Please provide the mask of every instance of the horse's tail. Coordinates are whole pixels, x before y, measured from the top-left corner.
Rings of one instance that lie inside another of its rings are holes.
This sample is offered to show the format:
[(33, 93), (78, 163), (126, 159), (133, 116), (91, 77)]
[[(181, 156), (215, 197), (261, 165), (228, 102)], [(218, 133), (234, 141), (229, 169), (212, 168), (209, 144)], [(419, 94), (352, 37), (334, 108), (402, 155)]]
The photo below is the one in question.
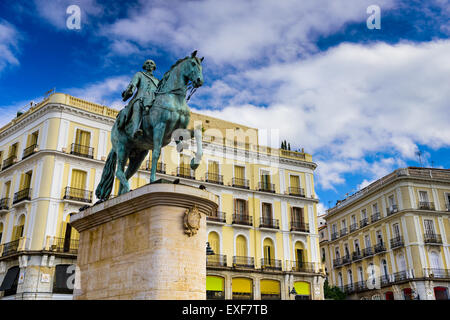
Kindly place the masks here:
[(113, 148), (108, 155), (105, 165), (103, 169), (101, 180), (96, 189), (95, 193), (98, 199), (103, 200), (107, 200), (111, 193), (114, 181), (117, 159), (117, 154)]

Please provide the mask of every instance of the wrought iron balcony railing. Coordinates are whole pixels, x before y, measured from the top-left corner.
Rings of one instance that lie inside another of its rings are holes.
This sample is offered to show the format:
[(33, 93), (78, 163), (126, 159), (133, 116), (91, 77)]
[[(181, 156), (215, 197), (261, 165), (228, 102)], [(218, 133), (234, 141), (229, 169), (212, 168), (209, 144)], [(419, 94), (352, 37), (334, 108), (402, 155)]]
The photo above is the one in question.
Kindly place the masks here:
[(258, 191), (261, 191), (275, 193), (275, 185), (273, 183), (269, 183), (263, 182), (260, 181), (258, 184)]
[(398, 206), (395, 204), (391, 206), (387, 208), (386, 207), (387, 214), (388, 216), (393, 214), (397, 212), (398, 212)]
[(211, 214), (212, 215), (207, 216), (207, 221), (214, 221), (224, 223), (226, 222), (226, 213), (221, 211), (216, 211)]
[(195, 176), (193, 170), (189, 167), (185, 166), (187, 167), (181, 166), (183, 167), (177, 167), (177, 176), (180, 177), (191, 179), (195, 179)]
[(334, 240), (338, 238), (338, 232), (335, 232), (331, 233), (331, 240)]
[(359, 281), (355, 283), (355, 287), (357, 292), (359, 292), (367, 290), (367, 286), (366, 281)]
[(401, 272), (397, 272), (393, 274), (393, 278), (394, 282), (398, 282), (403, 281), (407, 279), (407, 272), (405, 271), (399, 271)]
[(349, 254), (345, 255), (341, 258), (341, 264), (344, 265), (351, 263), (352, 259), (351, 261), (351, 258)]
[(52, 239), (52, 243), (50, 247), (50, 250), (55, 252), (62, 253), (77, 254), (78, 252), (79, 244), (79, 240), (75, 239), (65, 238), (55, 237)]
[(289, 187), (289, 195), (304, 197), (305, 197), (305, 192), (303, 188), (295, 187)]
[(368, 257), (374, 255), (374, 253), (372, 247), (366, 247), (368, 248), (364, 248), (363, 251), (363, 255), (364, 257)]
[(63, 199), (89, 203), (93, 202), (92, 201), (93, 192), (88, 190), (79, 189), (70, 187), (66, 187)]
[(427, 278), (450, 279), (450, 269), (432, 268), (425, 268), (424, 271), (424, 277)]
[(272, 219), (265, 217), (261, 217), (259, 227), (262, 228), (268, 228), (279, 229), (279, 220), (277, 219)]
[[(156, 172), (164, 174), (166, 174), (166, 164), (162, 162), (157, 162), (156, 171)], [(149, 160), (147, 160), (145, 170), (150, 171), (151, 169), (151, 161)]]
[(235, 214), (234, 213), (232, 223), (235, 224), (252, 226), (253, 224), (252, 220), (252, 216), (247, 215)]
[(212, 267), (227, 267), (227, 256), (225, 255), (218, 254), (214, 254), (212, 255), (208, 255), (206, 256), (207, 262), (207, 266)]
[(383, 275), (379, 277), (381, 287), (382, 286), (386, 286), (390, 284), (391, 282), (390, 276), (388, 275)]
[(352, 261), (354, 261), (361, 260), (363, 257), (361, 251), (356, 251), (352, 253)]
[(214, 183), (218, 184), (223, 185), (223, 175), (221, 175), (214, 173), (207, 172), (205, 176), (205, 181), (207, 182)]
[(336, 258), (334, 259), (333, 260), (333, 266), (334, 268), (342, 266), (342, 259), (340, 258)]
[(11, 199), (7, 198), (2, 198), (0, 201), (0, 210), (9, 210), (9, 200)]
[(88, 158), (93, 159), (94, 153), (94, 148), (91, 148), (91, 147), (78, 144), (72, 143), (71, 148), (71, 154), (79, 156)]
[(350, 232), (351, 232), (355, 231), (358, 227), (358, 224), (356, 223), (354, 223), (350, 225)]
[(3, 170), (4, 170), (9, 167), (13, 165), (13, 164), (17, 162), (17, 156), (12, 156), (8, 158), (3, 161), (2, 171)]
[(3, 249), (2, 256), (7, 256), (18, 251), (20, 240), (19, 238), (18, 240), (16, 240), (6, 243), (3, 244)]
[(402, 236), (398, 236), (391, 239), (390, 240), (390, 244), (392, 249), (404, 246), (404, 241)]
[(38, 151), (37, 150), (38, 145), (36, 144), (34, 144), (24, 149), (22, 159), (24, 159), (28, 157), (34, 153)]
[(435, 209), (435, 207), (434, 202), (420, 201), (419, 200), (418, 208), (421, 210), (430, 210), (434, 211)]
[(280, 261), (282, 260), (261, 258), (261, 267), (262, 269), (279, 270), (281, 271), (282, 269), (282, 262)]
[(14, 193), (13, 204), (15, 204), (25, 200), (31, 200), (31, 188), (27, 188)]
[(350, 284), (348, 284), (343, 287), (342, 291), (343, 291), (347, 294), (352, 294), (356, 292), (356, 287), (354, 283)]
[(386, 251), (386, 248), (384, 244), (383, 243), (379, 243), (374, 246), (375, 255), (376, 254), (381, 253)]
[(249, 181), (248, 179), (234, 178), (232, 180), (232, 186), (235, 187), (240, 188), (249, 189)]
[(289, 230), (293, 231), (308, 232), (309, 232), (309, 224), (304, 223), (304, 222), (297, 221), (293, 220), (295, 221), (291, 221), (291, 229)]
[(371, 215), (371, 223), (373, 223), (381, 219), (381, 216), (380, 212), (377, 212)]
[(430, 233), (425, 233), (424, 236), (424, 242), (427, 244), (439, 244), (439, 245), (443, 243), (442, 240), (442, 238), (440, 234)]
[(340, 231), (340, 235), (341, 237), (346, 235), (347, 233), (347, 228), (345, 227), (346, 228), (342, 228)]
[(254, 257), (242, 256), (234, 256), (233, 259), (233, 267), (238, 268), (249, 268), (253, 269), (255, 268)]
[(286, 269), (288, 269), (294, 272), (303, 272), (312, 273), (316, 272), (316, 264), (311, 262), (293, 261), (286, 261)]
[(368, 225), (368, 218), (364, 218), (360, 220), (360, 228), (364, 227), (364, 226)]

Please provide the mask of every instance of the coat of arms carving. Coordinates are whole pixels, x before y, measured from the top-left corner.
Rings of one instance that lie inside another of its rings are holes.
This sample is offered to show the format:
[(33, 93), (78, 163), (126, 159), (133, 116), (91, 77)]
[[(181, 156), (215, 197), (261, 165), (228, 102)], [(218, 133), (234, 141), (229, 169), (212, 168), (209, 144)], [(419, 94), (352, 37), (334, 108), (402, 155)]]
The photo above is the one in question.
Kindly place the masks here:
[(185, 212), (184, 219), (184, 223), (185, 233), (189, 235), (187, 236), (191, 236), (195, 235), (200, 227), (201, 214), (198, 209), (196, 205), (190, 209), (187, 209)]

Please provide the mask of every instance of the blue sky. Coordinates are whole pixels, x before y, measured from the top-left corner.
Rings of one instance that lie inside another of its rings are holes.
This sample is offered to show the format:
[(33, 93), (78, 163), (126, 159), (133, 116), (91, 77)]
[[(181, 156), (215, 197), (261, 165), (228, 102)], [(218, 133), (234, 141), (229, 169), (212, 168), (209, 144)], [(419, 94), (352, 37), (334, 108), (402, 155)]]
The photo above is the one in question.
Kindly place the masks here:
[[(45, 92), (53, 89), (121, 109), (120, 94), (145, 59), (152, 58), (157, 64), (156, 76), (161, 77), (174, 61), (197, 49), (204, 60), (204, 85), (193, 97), (190, 104), (195, 110), (262, 129), (275, 130), (281, 139), (287, 139), (293, 149), (305, 148), (319, 165), (316, 174), (316, 190), (322, 202), (321, 210), (399, 167), (421, 165), (416, 154), (419, 149), (422, 153), (422, 165), (450, 168), (450, 39), (450, 4), (448, 0), (411, 1), (389, 0), (327, 0), (305, 1), (296, 0), (162, 1), (39, 0), (29, 1), (2, 0), (0, 4), (0, 96), (1, 126), (11, 120), (17, 111), (33, 100), (38, 102)], [(80, 30), (67, 29), (67, 6), (77, 4), (81, 10)], [(381, 7), (381, 29), (367, 29), (367, 9), (371, 4)]]

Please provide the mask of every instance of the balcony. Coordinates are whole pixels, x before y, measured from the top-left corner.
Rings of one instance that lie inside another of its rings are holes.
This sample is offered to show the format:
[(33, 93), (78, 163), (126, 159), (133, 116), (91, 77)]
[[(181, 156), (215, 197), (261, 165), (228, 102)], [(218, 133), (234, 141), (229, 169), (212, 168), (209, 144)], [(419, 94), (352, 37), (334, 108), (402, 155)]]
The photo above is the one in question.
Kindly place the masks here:
[(261, 258), (261, 268), (265, 270), (277, 270), (281, 271), (282, 269), (282, 262), (280, 261), (282, 260)]
[(383, 286), (387, 286), (391, 284), (391, 280), (389, 276), (390, 275), (383, 275), (379, 277), (381, 287), (382, 286), (383, 288)]
[(380, 212), (377, 212), (371, 215), (371, 223), (373, 223), (381, 219), (381, 216)]
[(87, 158), (93, 159), (94, 150), (95, 149), (88, 146), (81, 145), (73, 143), (72, 142), (71, 149), (70, 154), (71, 154)]
[(310, 262), (294, 261), (286, 261), (286, 269), (288, 269), (292, 271), (293, 272), (298, 272), (313, 273), (317, 270), (316, 269), (315, 263)]
[(378, 254), (386, 251), (386, 248), (384, 244), (383, 243), (379, 243), (374, 246), (375, 255), (376, 254)]
[(360, 251), (356, 251), (352, 253), (352, 261), (354, 261), (361, 260), (363, 257)]
[(261, 217), (259, 226), (260, 228), (264, 228), (279, 229), (279, 220), (277, 219), (272, 219), (265, 217)]
[(369, 224), (368, 219), (369, 218), (364, 218), (360, 220), (360, 228), (361, 228), (368, 225)]
[(207, 267), (227, 267), (227, 255), (215, 254), (213, 255), (207, 255), (206, 258), (206, 263)]
[(66, 238), (53, 237), (51, 241), (50, 250), (51, 251), (59, 253), (66, 253), (76, 255), (78, 252), (79, 244), (79, 240), (74, 239)]
[(234, 256), (233, 259), (233, 267), (238, 268), (247, 268), (254, 269), (255, 267), (254, 261), (254, 257), (242, 256)]
[(402, 236), (398, 236), (391, 239), (390, 240), (390, 244), (392, 249), (402, 247), (404, 246), (404, 241)]
[(372, 247), (366, 247), (368, 248), (364, 248), (363, 251), (363, 257), (369, 257), (374, 255), (374, 253)]
[(355, 285), (356, 292), (359, 292), (364, 291), (368, 289), (366, 283), (366, 281), (358, 281), (360, 282), (356, 282)]
[[(161, 162), (157, 162), (156, 171), (156, 172), (164, 174), (166, 174), (166, 164)], [(147, 160), (145, 170), (150, 171), (151, 169), (151, 161), (149, 160)]]
[(9, 203), (10, 199), (8, 198), (2, 198), (0, 201), (0, 212), (7, 211), (9, 210)]
[(2, 171), (3, 170), (4, 170), (9, 167), (16, 163), (17, 161), (17, 156), (12, 156), (8, 158), (3, 161)]
[(399, 271), (401, 272), (397, 272), (393, 274), (393, 278), (394, 282), (399, 282), (407, 280), (407, 272), (405, 271)]
[(340, 231), (340, 237), (345, 236), (347, 233), (347, 228), (345, 227), (346, 228), (342, 228)]
[(424, 240), (425, 244), (442, 245), (442, 238), (440, 234), (430, 233), (425, 233), (424, 236)]
[(23, 201), (28, 200), (28, 201), (31, 200), (31, 188), (26, 188), (15, 193), (14, 196), (13, 200), (13, 204), (16, 204)]
[(205, 181), (208, 182), (223, 185), (223, 175), (220, 175), (215, 173), (211, 173), (207, 172), (205, 176)]
[(293, 187), (289, 187), (289, 195), (303, 197), (305, 197), (305, 193), (303, 188)]
[(211, 214), (212, 215), (207, 216), (207, 221), (211, 222), (226, 223), (226, 213), (221, 211), (216, 211)]
[(432, 268), (425, 268), (424, 271), (424, 277), (427, 278), (446, 279), (450, 279), (450, 269)]
[(36, 144), (34, 144), (24, 149), (22, 159), (24, 159), (37, 152), (38, 150), (38, 145)]
[(387, 215), (389, 216), (393, 214), (398, 212), (398, 206), (395, 204), (391, 206), (387, 208), (386, 207)]
[(180, 177), (184, 178), (193, 179), (195, 180), (195, 175), (193, 171), (190, 167), (186, 167), (182, 166), (183, 167), (177, 167), (177, 176)]
[(65, 200), (70, 200), (74, 201), (87, 203), (91, 203), (92, 201), (93, 192), (88, 190), (79, 189), (70, 187), (65, 187), (65, 192), (63, 198)]
[(233, 224), (242, 225), (251, 226), (253, 225), (252, 220), (252, 216), (247, 215), (235, 214), (234, 213), (232, 222)]
[(263, 182), (260, 181), (258, 184), (258, 191), (268, 192), (275, 193), (275, 185), (273, 183), (269, 183)]
[(338, 238), (338, 232), (335, 232), (331, 233), (331, 240), (334, 240)]
[(249, 180), (247, 179), (236, 178), (232, 178), (232, 186), (234, 187), (246, 189), (249, 189)]
[(423, 201), (419, 201), (418, 205), (418, 209), (423, 210), (430, 210), (434, 211), (436, 210), (435, 207), (434, 202)]
[(291, 221), (291, 226), (290, 231), (308, 232), (309, 232), (309, 224), (303, 223), (305, 222), (295, 221)]
[(352, 232), (356, 230), (357, 230), (358, 226), (358, 224), (356, 223), (354, 223), (350, 225), (350, 232)]
[(334, 268), (342, 266), (342, 259), (340, 258), (336, 258), (334, 259), (333, 260), (333, 266)]
[(344, 265), (351, 263), (352, 259), (351, 261), (351, 258), (349, 254), (346, 255), (341, 258), (341, 264)]
[(355, 284), (352, 283), (352, 284), (345, 285), (342, 289), (342, 291), (344, 291), (347, 295), (352, 294), (356, 292), (356, 288)]
[(18, 251), (19, 247), (20, 239), (5, 243), (4, 242), (2, 249), (2, 257), (7, 256), (14, 253)]

